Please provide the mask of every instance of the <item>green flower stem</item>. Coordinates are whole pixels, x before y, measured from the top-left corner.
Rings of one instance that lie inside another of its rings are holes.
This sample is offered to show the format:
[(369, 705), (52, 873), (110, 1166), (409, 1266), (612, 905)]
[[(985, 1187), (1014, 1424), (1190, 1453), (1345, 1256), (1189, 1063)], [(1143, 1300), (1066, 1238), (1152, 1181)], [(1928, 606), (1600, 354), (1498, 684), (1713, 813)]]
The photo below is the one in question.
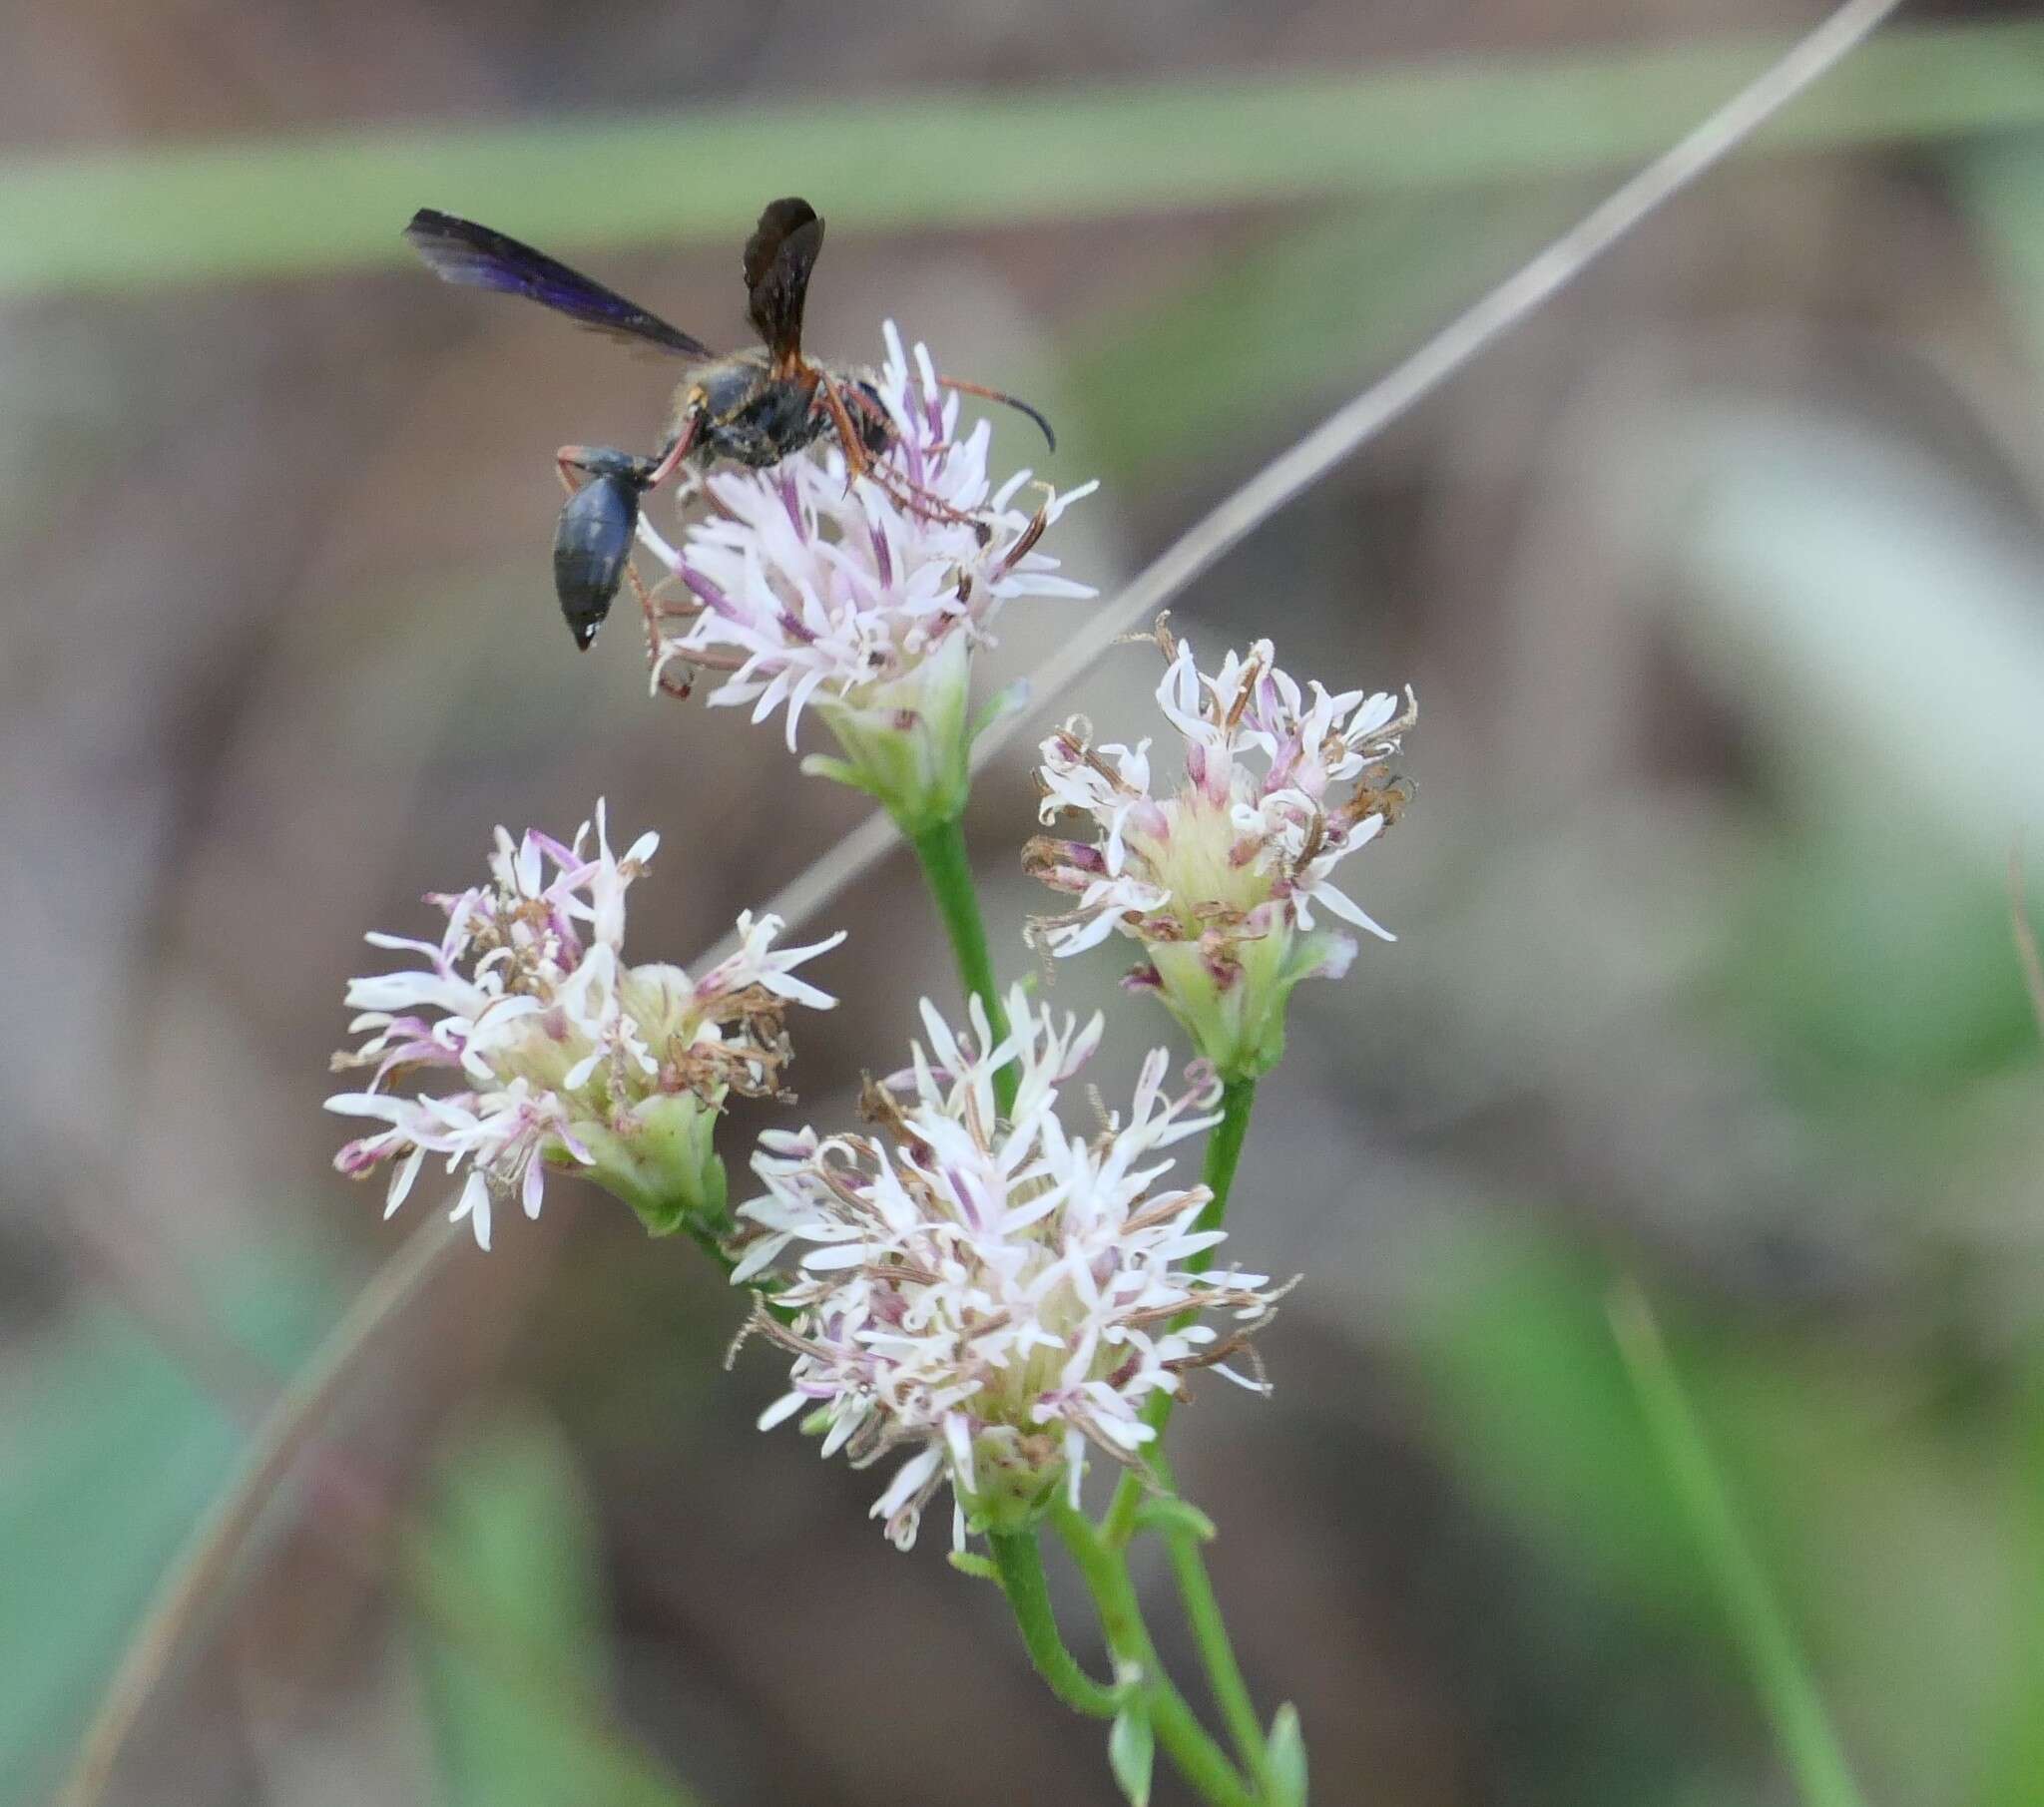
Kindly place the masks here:
[(1788, 1763), (1808, 1807), (1863, 1807), (1863, 1801), (1789, 1622), (1739, 1523), (1729, 1493), (1687, 1399), (1648, 1302), (1636, 1285), (1626, 1282), (1612, 1295), (1609, 1310), (1621, 1357), (1732, 1629), (1775, 1728)]
[[(1209, 1688), (1240, 1759), (1260, 1786), (1265, 1782), (1267, 1755), (1264, 1729), (1233, 1646), (1198, 1537), (1187, 1529), (1170, 1529), (1163, 1534), (1185, 1615), (1207, 1676)], [(1175, 1492), (1175, 1484), (1167, 1460), (1160, 1451), (1150, 1461), (1159, 1486)]]
[[(1201, 1230), (1222, 1226), (1256, 1095), (1257, 1081), (1252, 1076), (1228, 1080), (1224, 1085), (1222, 1118), (1208, 1139), (1203, 1178), (1213, 1195), (1196, 1223)], [(1121, 1478), (1102, 1527), (1109, 1544), (1122, 1547), (1129, 1540), (1148, 1485), (1143, 1476), (1131, 1470)], [(1159, 1450), (1175, 1404), (1174, 1395), (1160, 1391), (1145, 1410), (1144, 1419), (1159, 1434), (1150, 1447)], [(1192, 1256), (1186, 1265), (1194, 1272), (1204, 1271), (1212, 1263), (1212, 1248)], [(1174, 1328), (1183, 1327), (1192, 1313), (1174, 1321)]]
[(1119, 1709), (1118, 1693), (1088, 1675), (1062, 1641), (1049, 1597), (1036, 1531), (1032, 1529), (1019, 1532), (989, 1534), (990, 1551), (1004, 1590), (1034, 1666), (1059, 1700), (1084, 1715), (1111, 1719)]
[[(965, 992), (981, 1000), (995, 1042), (1006, 1036), (1007, 1024), (994, 973), (960, 818), (956, 815), (910, 836), (928, 887), (944, 923)], [(1013, 1106), (1016, 1082), (1012, 1065), (994, 1074), (994, 1093), (1003, 1115)]]
[[(1145, 1675), (1158, 1737), (1186, 1775), (1214, 1802), (1250, 1802), (1255, 1799), (1163, 1673), (1140, 1617), (1121, 1552), (1128, 1533), (1104, 1541), (1087, 1520), (1066, 1509), (1060, 1516), (1060, 1531), (1087, 1573), (1118, 1659), (1137, 1663)], [(960, 819), (954, 816), (910, 837), (950, 941), (965, 991), (981, 1000), (996, 1040), (1007, 1030)], [(1086, 1674), (1063, 1644), (1052, 1615), (1034, 1534), (995, 1534), (990, 1540), (993, 1558), (1033, 1662), (1059, 1700), (1085, 1714), (1113, 1716), (1117, 1696)], [(1217, 1701), (1242, 1756), (1260, 1776), (1264, 1760), (1262, 1729), (1233, 1651), (1196, 1536), (1176, 1532), (1167, 1538), (1188, 1616)], [(1209, 1140), (1205, 1178), (1215, 1195), (1199, 1219), (1200, 1229), (1220, 1225), (1254, 1102), (1256, 1081), (1248, 1077), (1226, 1083), (1222, 1119)], [(1126, 1476), (1115, 1501), (1132, 1523), (1143, 1485)], [(995, 1075), (996, 1099), (1003, 1113), (1013, 1106), (1014, 1088), (1011, 1068)], [(1165, 1394), (1152, 1414), (1161, 1433), (1172, 1402)], [(1197, 1272), (1208, 1266), (1212, 1251), (1203, 1251), (1188, 1263)], [(1081, 1550), (1066, 1520), (1084, 1530)]]
[[(1233, 1647), (1197, 1535), (1184, 1528), (1170, 1528), (1164, 1534), (1181, 1600), (1215, 1700), (1241, 1759), (1261, 1782), (1266, 1760), (1264, 1730)], [(1222, 1119), (1208, 1140), (1203, 1178), (1214, 1195), (1197, 1223), (1202, 1230), (1219, 1227), (1223, 1221), (1255, 1100), (1257, 1080), (1245, 1076), (1224, 1084)], [(1161, 1444), (1175, 1403), (1171, 1393), (1159, 1393), (1144, 1414), (1157, 1433), (1149, 1460), (1150, 1480), (1133, 1471), (1121, 1477), (1101, 1533), (1113, 1548), (1124, 1548), (1132, 1535), (1148, 1486), (1174, 1493), (1175, 1483)], [(1203, 1272), (1212, 1261), (1212, 1249), (1193, 1255), (1187, 1266)]]
[(1134, 1673), (1157, 1738), (1191, 1787), (1213, 1807), (1257, 1807), (1258, 1796), (1203, 1727), (1164, 1670), (1143, 1618), (1124, 1552), (1107, 1544), (1090, 1520), (1061, 1500), (1052, 1508), (1052, 1519), (1094, 1596), (1104, 1630), (1119, 1667)]

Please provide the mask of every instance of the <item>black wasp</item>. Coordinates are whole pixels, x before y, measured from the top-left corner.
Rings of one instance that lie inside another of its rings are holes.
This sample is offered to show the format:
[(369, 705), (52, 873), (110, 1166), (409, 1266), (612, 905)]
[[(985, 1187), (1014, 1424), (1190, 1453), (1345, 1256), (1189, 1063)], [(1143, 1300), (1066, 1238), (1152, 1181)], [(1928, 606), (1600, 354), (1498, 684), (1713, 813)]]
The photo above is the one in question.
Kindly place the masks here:
[[(873, 476), (910, 507), (950, 519), (952, 511), (876, 465), (895, 436), (892, 421), (867, 376), (813, 361), (802, 355), (801, 328), (807, 287), (825, 225), (804, 200), (785, 197), (766, 206), (742, 257), (750, 320), (764, 344), (725, 355), (597, 282), (503, 232), (433, 210), (419, 210), (404, 233), (430, 268), (447, 281), (524, 296), (625, 343), (651, 346), (687, 360), (660, 451), (642, 457), (607, 447), (563, 446), (555, 456), (568, 497), (554, 536), (554, 574), (560, 605), (579, 649), (591, 646), (628, 571), (643, 495), (669, 479), (686, 461), (703, 469), (724, 460), (763, 469), (830, 434), (842, 445), (852, 476)], [(943, 386), (1006, 403), (1031, 416), (1055, 448), (1053, 429), (1037, 410), (1011, 396), (962, 381), (942, 378)]]

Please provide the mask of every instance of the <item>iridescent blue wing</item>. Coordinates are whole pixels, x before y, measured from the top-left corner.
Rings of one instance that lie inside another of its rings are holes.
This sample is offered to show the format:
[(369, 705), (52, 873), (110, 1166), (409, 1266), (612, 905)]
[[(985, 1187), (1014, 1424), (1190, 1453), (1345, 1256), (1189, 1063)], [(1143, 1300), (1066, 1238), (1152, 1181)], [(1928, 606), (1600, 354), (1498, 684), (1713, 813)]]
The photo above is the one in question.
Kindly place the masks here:
[(527, 297), (589, 328), (630, 343), (651, 344), (683, 356), (706, 359), (716, 355), (710, 347), (592, 279), (516, 239), (488, 227), (427, 208), (416, 213), (403, 234), (429, 267), (448, 281)]

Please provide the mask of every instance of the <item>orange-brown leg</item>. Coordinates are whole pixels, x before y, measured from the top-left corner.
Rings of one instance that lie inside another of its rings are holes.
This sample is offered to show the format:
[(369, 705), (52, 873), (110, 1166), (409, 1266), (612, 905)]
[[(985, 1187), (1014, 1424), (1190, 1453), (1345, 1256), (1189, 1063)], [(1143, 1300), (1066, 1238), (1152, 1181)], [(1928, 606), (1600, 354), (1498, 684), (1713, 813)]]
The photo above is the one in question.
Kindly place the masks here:
[(854, 480), (869, 474), (872, 467), (864, 448), (863, 437), (855, 428), (837, 385), (828, 372), (820, 369), (815, 372), (819, 378), (824, 400), (846, 460), (847, 491)]
[(998, 402), (1013, 408), (1030, 418), (1041, 430), (1051, 451), (1056, 451), (1056, 438), (1049, 421), (1038, 409), (1014, 396), (987, 386), (955, 378), (938, 377), (940, 387)]
[[(846, 449), (847, 491), (851, 481), (862, 475), (877, 485), (895, 502), (930, 519), (939, 519), (958, 524), (978, 526), (976, 519), (955, 509), (864, 454), (863, 440), (852, 422), (842, 394), (828, 372), (817, 371), (840, 444)], [(876, 409), (870, 400), (854, 391), (856, 404), (873, 417), (886, 420), (884, 413)]]

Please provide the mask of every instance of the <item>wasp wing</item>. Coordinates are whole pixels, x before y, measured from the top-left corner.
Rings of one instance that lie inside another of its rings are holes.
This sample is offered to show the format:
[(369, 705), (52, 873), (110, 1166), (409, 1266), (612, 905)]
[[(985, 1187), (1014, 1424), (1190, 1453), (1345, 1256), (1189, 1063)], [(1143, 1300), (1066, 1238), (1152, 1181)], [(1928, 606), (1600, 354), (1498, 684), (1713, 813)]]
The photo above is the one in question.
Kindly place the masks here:
[(744, 272), (750, 294), (749, 317), (771, 353), (776, 370), (784, 371), (799, 363), (803, 311), (810, 274), (823, 239), (824, 222), (800, 198), (786, 198), (769, 203), (744, 252)]
[(520, 241), (481, 225), (429, 209), (421, 209), (405, 228), (404, 236), (431, 269), (449, 282), (524, 296), (595, 330), (628, 343), (655, 345), (684, 357), (713, 358), (712, 348), (601, 284)]

